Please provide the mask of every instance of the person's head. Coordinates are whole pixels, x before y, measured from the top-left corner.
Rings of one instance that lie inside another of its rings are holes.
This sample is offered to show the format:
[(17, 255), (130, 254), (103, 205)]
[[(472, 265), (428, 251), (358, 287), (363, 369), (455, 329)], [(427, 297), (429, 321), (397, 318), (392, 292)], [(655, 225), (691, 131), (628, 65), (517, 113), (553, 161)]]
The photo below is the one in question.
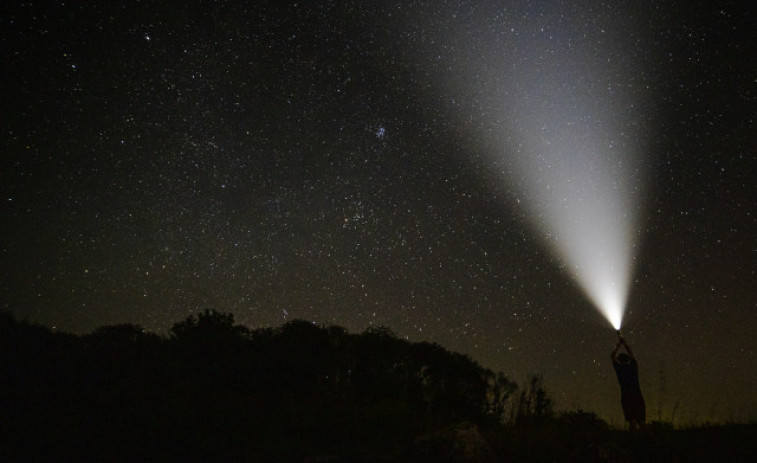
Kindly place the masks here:
[(630, 358), (628, 354), (624, 353), (620, 353), (617, 357), (618, 362), (622, 364), (629, 364), (630, 362)]

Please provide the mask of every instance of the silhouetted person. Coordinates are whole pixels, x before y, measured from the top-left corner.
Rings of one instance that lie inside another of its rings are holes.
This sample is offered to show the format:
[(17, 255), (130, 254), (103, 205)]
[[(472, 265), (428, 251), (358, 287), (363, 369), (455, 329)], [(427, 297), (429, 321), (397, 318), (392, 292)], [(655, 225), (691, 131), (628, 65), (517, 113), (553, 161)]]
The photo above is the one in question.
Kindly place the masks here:
[[(631, 429), (639, 429), (644, 426), (646, 418), (646, 408), (644, 399), (640, 388), (638, 372), (638, 364), (630, 346), (626, 343), (619, 331), (618, 334), (618, 341), (611, 355), (614, 369), (621, 387), (621, 402), (625, 418)], [(622, 345), (628, 353), (618, 353)]]

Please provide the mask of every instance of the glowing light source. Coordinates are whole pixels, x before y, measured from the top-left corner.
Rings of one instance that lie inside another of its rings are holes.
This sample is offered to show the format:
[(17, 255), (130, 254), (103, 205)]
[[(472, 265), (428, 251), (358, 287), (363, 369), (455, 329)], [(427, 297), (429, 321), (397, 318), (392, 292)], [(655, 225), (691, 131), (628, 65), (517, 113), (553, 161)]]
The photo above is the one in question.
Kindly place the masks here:
[[(644, 152), (645, 88), (640, 82), (644, 72), (632, 58), (639, 44), (639, 37), (623, 32), (631, 30), (634, 14), (625, 14), (613, 5), (611, 14), (596, 13), (582, 3), (515, 1), (512, 7), (512, 19), (519, 22), (505, 35), (498, 22), (491, 23), (487, 8), (482, 6), (481, 16), (471, 13), (458, 36), (460, 44), (468, 44), (468, 48), (454, 48), (463, 67), (451, 67), (450, 86), (469, 107), (467, 125), (478, 123), (491, 138), (485, 136), (494, 169), (501, 174), (519, 202), (529, 208), (532, 223), (550, 249), (556, 253), (587, 296), (614, 328), (619, 329), (629, 294), (644, 177), (641, 156)], [(570, 24), (585, 24), (581, 29)]]
[[(644, 152), (641, 108), (644, 102), (633, 84), (637, 70), (625, 57), (621, 43), (604, 42), (601, 46), (566, 29), (557, 28), (554, 33), (563, 39), (558, 43), (550, 36), (535, 34), (519, 45), (508, 59), (519, 65), (501, 69), (500, 81), (506, 85), (491, 88), (502, 137), (494, 160), (517, 195), (530, 210), (531, 222), (542, 235), (545, 242), (560, 258), (588, 298), (616, 330), (620, 328), (631, 282), (643, 182), (640, 154)], [(560, 11), (547, 9), (541, 19), (559, 24)]]
[(533, 224), (543, 233), (544, 241), (561, 259), (589, 299), (616, 329), (620, 329), (631, 282), (642, 178), (639, 159), (641, 132), (638, 122), (637, 101), (632, 94), (616, 91), (612, 83), (618, 79), (618, 68), (608, 71), (585, 55), (577, 56), (574, 49), (547, 59), (536, 43), (531, 46), (533, 57), (522, 62), (535, 64), (523, 67), (511, 75), (513, 91), (504, 98), (504, 130), (511, 141), (517, 141), (517, 149), (505, 148), (499, 161), (507, 165), (508, 181), (526, 198)]
[[(545, 242), (568, 265), (568, 270), (592, 302), (615, 328), (619, 330), (627, 299), (632, 272), (634, 240), (637, 216), (633, 202), (633, 190), (612, 165), (617, 165), (614, 156), (596, 156), (596, 151), (584, 146), (576, 146), (573, 139), (562, 139), (559, 144), (566, 148), (549, 150), (543, 143), (533, 142), (532, 155), (519, 157), (514, 164), (521, 175), (521, 184), (530, 200), (526, 202), (532, 210), (532, 219), (535, 226), (542, 231)], [(534, 159), (548, 159), (549, 167), (535, 166)]]

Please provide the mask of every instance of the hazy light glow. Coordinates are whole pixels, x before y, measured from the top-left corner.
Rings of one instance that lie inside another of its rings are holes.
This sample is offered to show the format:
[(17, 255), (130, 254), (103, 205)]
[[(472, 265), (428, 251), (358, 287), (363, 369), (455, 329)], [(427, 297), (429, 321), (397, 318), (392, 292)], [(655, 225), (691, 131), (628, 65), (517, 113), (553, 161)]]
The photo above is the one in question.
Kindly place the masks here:
[(519, 157), (514, 164), (524, 188), (525, 203), (530, 207), (534, 223), (541, 232), (546, 242), (567, 266), (570, 274), (574, 277), (588, 297), (615, 328), (619, 330), (627, 299), (632, 272), (634, 237), (636, 218), (632, 192), (623, 176), (622, 163), (609, 153), (599, 153), (597, 149), (576, 143), (577, 134), (548, 144), (539, 140), (531, 140), (524, 149), (530, 154)]
[[(591, 301), (615, 328), (620, 328), (629, 293), (643, 184), (641, 157), (644, 153), (643, 88), (637, 84), (640, 71), (629, 58), (633, 39), (624, 15), (596, 15), (582, 4), (514, 2), (513, 11), (520, 22), (506, 37), (486, 31), (497, 31), (498, 24), (481, 27), (475, 21), (486, 23), (488, 16), (472, 17), (466, 33), (460, 33), (460, 43), (472, 43), (466, 53), (468, 79), (459, 74), (452, 85), (471, 106), (473, 117), (479, 118), (492, 136), (489, 149), (493, 168), (499, 172), (520, 206), (525, 205), (535, 228)], [(570, 25), (584, 24), (580, 29)]]
[(555, 43), (535, 40), (529, 43), (520, 62), (525, 64), (509, 76), (513, 91), (506, 92), (502, 99), (506, 145), (498, 162), (521, 203), (529, 208), (533, 223), (593, 304), (616, 329), (620, 328), (628, 296), (632, 274), (641, 186), (639, 157), (642, 153), (637, 101), (629, 90), (632, 76), (624, 76), (620, 67), (608, 65), (619, 53), (582, 50), (577, 44), (554, 53)]
[[(632, 32), (634, 14), (623, 14), (614, 3), (611, 15), (580, 2), (533, 2), (517, 0), (501, 11), (495, 2), (483, 2), (467, 15), (450, 14), (451, 21), (438, 43), (455, 36), (454, 46), (443, 46), (429, 54), (443, 58), (453, 50), (462, 66), (449, 66), (449, 86), (456, 99), (468, 108), (464, 124), (478, 127), (493, 170), (497, 172), (520, 208), (524, 205), (536, 230), (596, 307), (616, 329), (620, 327), (629, 294), (643, 185), (642, 158), (644, 151), (645, 90), (641, 77), (644, 71), (631, 59), (639, 42)], [(504, 13), (510, 20), (506, 24), (496, 20)]]
[(598, 160), (588, 161), (582, 151), (572, 145), (570, 139), (560, 143), (569, 149), (551, 152), (544, 156), (549, 158), (553, 166), (540, 169), (527, 161), (534, 158), (525, 156), (518, 165), (527, 184), (526, 202), (533, 211), (533, 220), (547, 243), (566, 265), (568, 271), (576, 280), (591, 301), (615, 328), (619, 330), (627, 298), (632, 270), (635, 219), (627, 192), (621, 191), (621, 182), (607, 165), (590, 167), (589, 164), (607, 164)]

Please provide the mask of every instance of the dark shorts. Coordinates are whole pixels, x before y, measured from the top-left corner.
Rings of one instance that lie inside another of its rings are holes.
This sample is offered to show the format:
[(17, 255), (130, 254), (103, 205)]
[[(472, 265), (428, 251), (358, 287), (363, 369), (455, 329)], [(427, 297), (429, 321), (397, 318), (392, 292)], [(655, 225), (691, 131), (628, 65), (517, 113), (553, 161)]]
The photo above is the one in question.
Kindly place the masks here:
[(625, 418), (629, 423), (634, 421), (640, 424), (644, 424), (646, 420), (646, 408), (644, 399), (640, 391), (624, 392), (621, 398), (621, 402)]

